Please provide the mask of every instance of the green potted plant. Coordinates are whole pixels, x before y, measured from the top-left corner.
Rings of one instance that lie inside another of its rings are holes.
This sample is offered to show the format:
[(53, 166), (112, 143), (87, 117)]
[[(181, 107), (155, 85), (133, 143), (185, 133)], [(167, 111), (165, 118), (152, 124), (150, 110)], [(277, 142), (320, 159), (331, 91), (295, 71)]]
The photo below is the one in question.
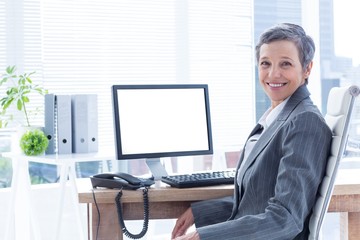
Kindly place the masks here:
[[(31, 78), (35, 72), (21, 74), (17, 74), (16, 66), (8, 66), (4, 74), (2, 74), (0, 81), (0, 87), (4, 86), (5, 92), (0, 94), (1, 97), (0, 102), (1, 109), (0, 110), (0, 128), (6, 128), (10, 122), (16, 120), (20, 120), (14, 117), (13, 114), (7, 112), (10, 108), (14, 108), (21, 112), (22, 112), (25, 121), (21, 121), (24, 129), (18, 131), (20, 132), (19, 139), (21, 139), (23, 133), (27, 133), (29, 131), (36, 131), (32, 127), (37, 128), (30, 124), (30, 120), (29, 113), (27, 107), (30, 102), (30, 98), (31, 94), (36, 94), (45, 95), (48, 91), (39, 85), (34, 83)], [(27, 148), (31, 145), (25, 144), (23, 148)], [(28, 138), (31, 139), (44, 139), (40, 137), (41, 138)], [(37, 131), (33, 134), (40, 135)], [(23, 150), (26, 155), (27, 151)], [(46, 138), (46, 142), (48, 141)]]
[(20, 147), (24, 154), (30, 156), (34, 156), (38, 155), (43, 154), (48, 146), (48, 140), (44, 132), (38, 129), (32, 129), (34, 130), (29, 130), (25, 132), (22, 136), (20, 140)]
[(26, 121), (26, 126), (30, 126), (29, 116), (27, 108), (26, 109), (27, 105), (30, 101), (29, 96), (32, 93), (36, 93), (44, 95), (49, 91), (38, 85), (33, 83), (31, 77), (35, 72), (20, 74), (19, 76), (16, 72), (16, 66), (8, 66), (5, 73), (3, 74), (0, 82), (0, 86), (5, 85), (5, 83), (8, 83), (7, 87), (5, 90), (5, 96), (0, 99), (2, 121), (0, 126), (6, 127), (9, 120), (14, 120), (11, 118), (5, 118), (7, 109), (16, 103), (17, 110), (22, 111), (24, 115)]

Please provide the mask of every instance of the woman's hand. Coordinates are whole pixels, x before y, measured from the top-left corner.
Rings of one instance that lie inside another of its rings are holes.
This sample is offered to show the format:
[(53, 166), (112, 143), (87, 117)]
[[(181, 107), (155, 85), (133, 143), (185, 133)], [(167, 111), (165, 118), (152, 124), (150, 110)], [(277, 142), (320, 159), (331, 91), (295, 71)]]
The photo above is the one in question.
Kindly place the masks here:
[(191, 208), (188, 208), (178, 219), (172, 232), (172, 239), (200, 239), (198, 238), (176, 238), (184, 235), (190, 226), (191, 227), (194, 223), (194, 219), (193, 214)]
[(182, 236), (180, 236), (172, 240), (200, 240), (200, 238), (198, 232), (197, 233), (196, 231)]

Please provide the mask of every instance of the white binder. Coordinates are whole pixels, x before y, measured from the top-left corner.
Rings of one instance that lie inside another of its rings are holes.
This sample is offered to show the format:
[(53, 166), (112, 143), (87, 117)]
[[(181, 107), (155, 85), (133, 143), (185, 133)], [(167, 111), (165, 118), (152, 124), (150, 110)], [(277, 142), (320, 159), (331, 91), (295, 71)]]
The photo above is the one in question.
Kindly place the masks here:
[(71, 154), (72, 152), (72, 127), (71, 118), (72, 120), (71, 113), (72, 115), (71, 108), (71, 95), (56, 95), (55, 97), (56, 115), (55, 120), (56, 118), (57, 134), (57, 140), (58, 154)]
[(79, 94), (77, 95), (72, 95), (72, 133), (73, 153), (83, 153), (98, 152), (98, 117), (97, 94)]
[(44, 113), (45, 111), (44, 118), (44, 132), (47, 137), (49, 141), (48, 147), (45, 152), (47, 154), (52, 154), (56, 153), (56, 137), (55, 116), (55, 95), (53, 94), (46, 94), (45, 97), (45, 102)]

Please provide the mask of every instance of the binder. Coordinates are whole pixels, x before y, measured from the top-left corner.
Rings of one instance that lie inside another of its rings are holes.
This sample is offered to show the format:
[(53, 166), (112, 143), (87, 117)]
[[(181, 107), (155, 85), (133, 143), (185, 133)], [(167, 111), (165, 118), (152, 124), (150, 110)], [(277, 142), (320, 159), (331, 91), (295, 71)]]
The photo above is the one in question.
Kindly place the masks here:
[(72, 120), (71, 113), (72, 115), (71, 108), (71, 95), (56, 95), (55, 97), (56, 115), (55, 119), (57, 130), (57, 142), (58, 154), (71, 154), (72, 152), (72, 125), (71, 118)]
[(73, 150), (72, 148), (73, 153), (89, 153), (98, 151), (98, 113), (97, 94), (78, 94), (76, 95), (72, 95), (72, 124)]
[(47, 137), (49, 141), (48, 147), (45, 152), (47, 154), (54, 154), (56, 151), (56, 138), (55, 117), (55, 95), (53, 94), (46, 94), (44, 100), (45, 98), (44, 114), (44, 132)]

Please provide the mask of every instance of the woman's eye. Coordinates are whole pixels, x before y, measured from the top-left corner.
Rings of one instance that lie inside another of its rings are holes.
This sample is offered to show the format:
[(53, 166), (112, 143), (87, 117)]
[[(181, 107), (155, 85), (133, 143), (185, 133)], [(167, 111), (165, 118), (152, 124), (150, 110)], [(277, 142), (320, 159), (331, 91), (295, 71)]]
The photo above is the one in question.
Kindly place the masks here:
[(266, 61), (263, 61), (259, 64), (262, 66), (269, 66), (270, 64), (270, 63)]
[(280, 65), (285, 66), (291, 66), (291, 63), (289, 62), (284, 62)]

